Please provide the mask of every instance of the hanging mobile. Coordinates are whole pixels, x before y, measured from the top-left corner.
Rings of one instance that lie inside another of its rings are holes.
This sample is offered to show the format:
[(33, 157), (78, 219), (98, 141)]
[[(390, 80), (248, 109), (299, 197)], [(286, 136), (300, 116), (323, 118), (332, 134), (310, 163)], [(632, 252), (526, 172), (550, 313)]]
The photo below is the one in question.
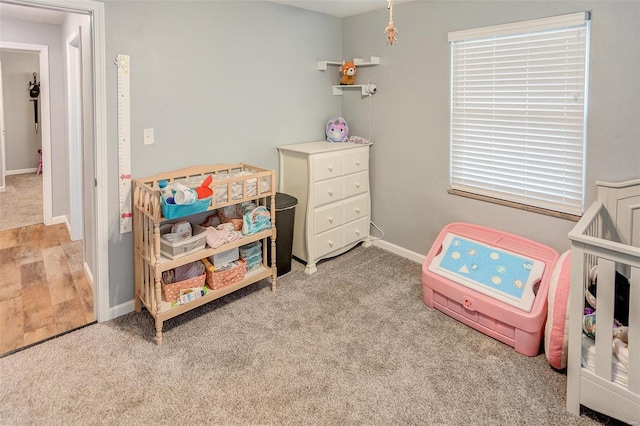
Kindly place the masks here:
[(394, 27), (393, 18), (393, 0), (388, 0), (388, 8), (390, 12), (389, 22), (387, 27), (385, 29), (385, 33), (387, 34), (387, 38), (386, 45), (393, 45), (394, 42), (397, 43), (399, 42), (395, 36), (399, 31)]
[(33, 82), (29, 82), (29, 92), (32, 102), (34, 102), (34, 120), (36, 135), (38, 132), (38, 99), (40, 92), (40, 83), (37, 83), (36, 76), (36, 71), (33, 74), (34, 79)]

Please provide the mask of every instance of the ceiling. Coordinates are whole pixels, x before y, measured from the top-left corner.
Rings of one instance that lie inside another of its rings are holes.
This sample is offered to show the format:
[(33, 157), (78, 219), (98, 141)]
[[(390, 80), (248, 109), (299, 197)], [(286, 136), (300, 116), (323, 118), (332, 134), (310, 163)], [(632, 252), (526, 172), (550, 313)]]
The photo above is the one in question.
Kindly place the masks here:
[(40, 23), (59, 25), (63, 22), (67, 13), (60, 11), (52, 10), (41, 8), (19, 5), (0, 2), (0, 18), (16, 19)]
[[(342, 18), (378, 9), (387, 8), (388, 0), (269, 0), (277, 3), (313, 11)], [(34, 22), (57, 25), (61, 24), (66, 16), (65, 12), (8, 3), (0, 2), (0, 18), (17, 19)], [(394, 0), (394, 4), (401, 3), (414, 0)]]
[[(291, 6), (318, 12), (329, 15), (335, 16), (340, 18), (355, 15), (377, 9), (387, 8), (388, 0), (269, 0), (279, 3)], [(412, 0), (394, 0), (394, 4), (407, 2)]]

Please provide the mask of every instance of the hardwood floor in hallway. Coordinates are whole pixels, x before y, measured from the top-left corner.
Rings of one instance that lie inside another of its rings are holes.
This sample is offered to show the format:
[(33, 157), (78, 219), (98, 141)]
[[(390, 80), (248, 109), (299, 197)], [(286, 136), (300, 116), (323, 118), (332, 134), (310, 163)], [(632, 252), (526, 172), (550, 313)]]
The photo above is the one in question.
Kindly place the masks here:
[(88, 324), (96, 321), (93, 311), (93, 292), (83, 268), (82, 241), (70, 241), (68, 232), (64, 224), (49, 226), (38, 224), (19, 228), (0, 231), (0, 356), (24, 347)]

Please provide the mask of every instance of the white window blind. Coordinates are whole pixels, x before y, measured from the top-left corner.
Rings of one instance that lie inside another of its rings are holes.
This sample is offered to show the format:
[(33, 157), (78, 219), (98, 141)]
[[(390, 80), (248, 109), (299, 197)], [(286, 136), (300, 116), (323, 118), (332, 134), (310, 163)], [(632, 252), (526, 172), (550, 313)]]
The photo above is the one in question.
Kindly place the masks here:
[(449, 33), (451, 52), (451, 148), (450, 181), (452, 189), (574, 215), (582, 215), (584, 207), (584, 178), (589, 38), (589, 13), (583, 13)]

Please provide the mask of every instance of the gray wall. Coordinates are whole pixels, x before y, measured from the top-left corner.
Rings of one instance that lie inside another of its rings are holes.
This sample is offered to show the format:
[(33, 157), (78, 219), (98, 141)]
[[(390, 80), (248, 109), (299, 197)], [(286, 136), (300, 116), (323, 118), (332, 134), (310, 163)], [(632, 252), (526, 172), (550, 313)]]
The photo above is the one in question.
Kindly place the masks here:
[[(105, 4), (106, 30), (106, 56), (108, 66), (118, 54), (131, 55), (131, 160), (133, 177), (143, 177), (193, 165), (241, 162), (278, 169), (276, 145), (323, 139), (326, 119), (341, 112), (341, 98), (332, 96), (330, 86), (335, 76), (315, 70), (317, 59), (341, 57), (341, 19), (268, 2), (149, 2), (109, 1)], [(109, 202), (109, 246), (110, 306), (133, 300), (133, 252), (132, 233), (119, 234), (118, 208), (117, 83), (117, 69), (115, 65), (107, 67), (107, 100), (108, 146)], [(145, 128), (155, 128), (155, 145), (143, 145), (142, 135)]]
[[(378, 86), (378, 92), (372, 99), (372, 137), (374, 144), (371, 151), (372, 220), (384, 230), (386, 241), (425, 255), (443, 225), (457, 221), (478, 224), (525, 236), (562, 251), (568, 248), (567, 233), (575, 226), (574, 222), (447, 194), (449, 165), (449, 90), (450, 74), (447, 32), (589, 10), (592, 14), (586, 182), (586, 208), (595, 199), (595, 180), (616, 181), (640, 177), (640, 51), (637, 46), (640, 35), (640, 2), (624, 1), (561, 2), (525, 1), (417, 1), (395, 5), (393, 13), (399, 44), (386, 47), (384, 30), (390, 17), (385, 9), (343, 19), (343, 60), (355, 57), (381, 56), (381, 66), (360, 69), (357, 83), (366, 83), (369, 79)], [(343, 99), (343, 115), (348, 122), (352, 134), (368, 136), (369, 99), (361, 97), (359, 92), (350, 91)]]
[(52, 217), (61, 216), (68, 214), (68, 186), (66, 178), (66, 169), (67, 159), (65, 137), (65, 120), (63, 88), (63, 64), (62, 45), (59, 25), (42, 24), (11, 19), (0, 19), (0, 40), (6, 42), (42, 45), (48, 45), (50, 88), (51, 142), (52, 186), (56, 195), (53, 199)]
[[(29, 52), (10, 50), (0, 50), (0, 60), (2, 64), (2, 77), (5, 127), (5, 157), (7, 173), (37, 168), (39, 159), (37, 150), (41, 148), (41, 129), (36, 133), (34, 123), (34, 106), (29, 95), (29, 82), (33, 82), (33, 72), (37, 72), (37, 81), (40, 82), (39, 63), (39, 52)], [(37, 109), (40, 113), (41, 103)]]

